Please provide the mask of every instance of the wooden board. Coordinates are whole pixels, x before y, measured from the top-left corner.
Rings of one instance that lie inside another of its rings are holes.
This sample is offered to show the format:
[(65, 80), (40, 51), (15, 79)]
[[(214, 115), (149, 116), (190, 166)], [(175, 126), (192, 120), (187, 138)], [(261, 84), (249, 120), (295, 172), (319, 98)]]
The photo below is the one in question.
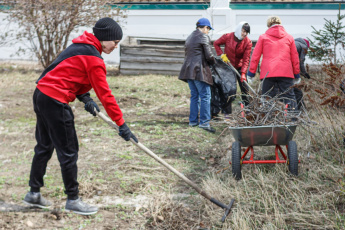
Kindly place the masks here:
[(170, 57), (179, 57), (184, 58), (185, 53), (183, 49), (183, 51), (175, 50), (171, 50), (159, 48), (145, 48), (137, 47), (134, 47), (130, 48), (125, 48), (121, 50), (121, 59), (122, 57), (133, 56), (151, 56)]
[(156, 63), (160, 64), (161, 63), (176, 64), (180, 64), (182, 65), (184, 61), (184, 58), (169, 57), (151, 56), (152, 57), (148, 56), (144, 57), (140, 56), (124, 56), (126, 57), (121, 57), (121, 65), (124, 63)]
[[(158, 39), (139, 38), (131, 37), (127, 37), (121, 45), (120, 52), (120, 74), (155, 74), (174, 75), (178, 75), (183, 64), (184, 60), (185, 51), (184, 50), (184, 43), (180, 40)], [(141, 42), (140, 39), (146, 39), (145, 42)]]
[(155, 70), (136, 70), (130, 69), (132, 70), (121, 69), (120, 74), (127, 75), (145, 75), (154, 74), (161, 75), (176, 76), (176, 78), (179, 74), (179, 71), (173, 71)]
[(178, 64), (160, 63), (138, 63), (124, 62), (120, 64), (120, 73), (122, 69), (131, 70), (131, 69), (136, 70), (155, 70), (174, 71), (180, 71), (182, 66), (182, 64)]

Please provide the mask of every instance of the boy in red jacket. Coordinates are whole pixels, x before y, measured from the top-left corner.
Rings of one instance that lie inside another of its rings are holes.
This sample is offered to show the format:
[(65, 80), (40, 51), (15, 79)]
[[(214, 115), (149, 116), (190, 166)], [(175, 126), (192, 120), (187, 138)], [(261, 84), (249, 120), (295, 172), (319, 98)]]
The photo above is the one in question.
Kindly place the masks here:
[(112, 93), (106, 80), (106, 71), (105, 64), (101, 55), (102, 52), (109, 54), (115, 49), (122, 38), (122, 29), (112, 18), (103, 18), (98, 20), (93, 29), (94, 35), (85, 31), (82, 35), (72, 41), (73, 43), (58, 56), (49, 67), (47, 67), (37, 81), (37, 86), (33, 96), (33, 104), (37, 119), (36, 128), (36, 138), (37, 144), (34, 149), (35, 153), (32, 163), (29, 185), (31, 188), (24, 198), (24, 202), (29, 205), (42, 208), (50, 207), (51, 203), (41, 196), (40, 188), (44, 186), (43, 177), (46, 172), (47, 164), (51, 157), (54, 149), (56, 150), (57, 156), (60, 163), (63, 181), (67, 198), (65, 209), (79, 214), (86, 215), (95, 214), (99, 209), (95, 206), (91, 206), (81, 201), (78, 195), (77, 168), (78, 150), (79, 150), (77, 137), (74, 124), (74, 116), (71, 107), (67, 104), (73, 101), (77, 98), (81, 101), (85, 103), (85, 110), (96, 116), (95, 110), (100, 111), (97, 105), (90, 96), (89, 91), (93, 88), (97, 96), (101, 102), (109, 116), (119, 127), (119, 135), (127, 141), (131, 138), (137, 142), (137, 138), (132, 133), (124, 121), (122, 113)]

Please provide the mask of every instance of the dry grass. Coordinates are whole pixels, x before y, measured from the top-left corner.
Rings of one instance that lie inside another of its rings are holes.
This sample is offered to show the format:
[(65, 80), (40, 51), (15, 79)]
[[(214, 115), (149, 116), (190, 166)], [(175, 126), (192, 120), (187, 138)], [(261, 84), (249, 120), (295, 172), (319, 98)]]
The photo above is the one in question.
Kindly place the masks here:
[[(48, 218), (42, 213), (0, 213), (0, 229), (26, 229), (28, 219), (39, 229), (233, 229), (345, 229), (345, 210), (344, 149), (341, 136), (345, 123), (344, 108), (319, 107), (312, 104), (307, 100), (307, 107), (312, 120), (317, 121), (318, 125), (297, 128), (294, 139), (297, 143), (300, 161), (298, 177), (290, 176), (286, 165), (246, 165), (242, 167), (243, 179), (238, 181), (232, 178), (228, 155), (232, 137), (225, 124), (217, 124), (217, 135), (207, 133), (197, 128), (188, 128), (188, 86), (174, 77), (148, 75), (146, 76), (121, 76), (109, 78), (109, 82), (132, 130), (145, 145), (221, 202), (228, 204), (232, 198), (236, 199), (233, 209), (224, 224), (219, 223), (224, 211), (202, 197), (175, 176), (130, 143), (122, 141), (106, 124), (83, 111), (82, 103), (76, 102), (71, 104), (74, 110), (78, 135), (80, 142), (79, 175), (81, 195), (87, 200), (93, 198), (102, 208), (97, 216), (89, 218), (64, 213), (59, 221)], [(2, 171), (0, 175), (0, 198), (8, 202), (19, 203), (27, 188), (27, 182), (33, 151), (35, 118), (32, 109), (31, 99), (35, 80), (38, 74), (30, 71), (16, 71), (3, 71), (0, 81), (1, 96), (0, 163)], [(59, 165), (55, 155), (49, 164), (44, 192), (58, 208), (62, 206), (64, 197)], [(125, 204), (113, 206), (101, 201), (106, 198), (118, 197), (135, 200), (139, 195), (147, 198), (147, 205), (135, 207)], [(263, 158), (275, 155), (271, 147), (256, 148), (257, 156)], [(235, 111), (240, 108), (234, 103)], [(10, 194), (20, 194), (15, 197)]]
[(149, 203), (147, 215), (150, 219), (146, 226), (153, 229), (197, 229), (200, 225), (200, 220), (198, 214), (198, 210), (193, 210), (180, 198), (174, 198), (172, 194), (162, 193), (156, 193), (154, 199)]
[[(240, 182), (232, 178), (228, 162), (231, 154), (219, 153), (222, 158), (219, 172), (212, 171), (203, 181), (202, 188), (219, 200), (226, 204), (233, 198), (237, 199), (232, 211), (224, 224), (219, 223), (223, 213), (221, 209), (199, 196), (195, 197), (197, 206), (202, 220), (202, 226), (211, 229), (345, 229), (345, 214), (344, 210), (345, 202), (344, 162), (345, 148), (343, 141), (345, 119), (344, 108), (333, 108), (326, 106), (321, 106), (306, 99), (307, 107), (312, 120), (317, 121), (317, 125), (305, 126), (299, 126), (294, 138), (298, 145), (299, 158), (301, 162), (299, 166), (299, 177), (290, 176), (286, 165), (246, 165), (242, 168), (243, 178)], [(217, 141), (221, 146), (228, 147), (233, 139), (226, 128)], [(274, 155), (274, 149), (267, 147), (258, 147), (257, 155), (266, 157)], [(165, 220), (163, 225), (158, 226), (173, 226), (177, 229), (189, 229), (183, 227), (179, 228), (171, 221)], [(157, 200), (155, 208), (164, 206), (164, 202)], [(323, 78), (324, 74), (314, 73), (315, 78)], [(318, 94), (311, 94), (314, 98)], [(190, 220), (194, 215), (190, 214)]]

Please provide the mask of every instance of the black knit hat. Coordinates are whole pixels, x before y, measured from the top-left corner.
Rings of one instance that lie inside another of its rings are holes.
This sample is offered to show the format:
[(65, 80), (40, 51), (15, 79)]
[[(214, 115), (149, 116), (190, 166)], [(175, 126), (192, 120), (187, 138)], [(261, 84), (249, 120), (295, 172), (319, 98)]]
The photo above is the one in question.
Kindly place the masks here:
[(98, 20), (93, 28), (93, 32), (96, 37), (99, 41), (110, 41), (121, 40), (123, 35), (120, 25), (111, 18), (107, 17), (103, 18)]

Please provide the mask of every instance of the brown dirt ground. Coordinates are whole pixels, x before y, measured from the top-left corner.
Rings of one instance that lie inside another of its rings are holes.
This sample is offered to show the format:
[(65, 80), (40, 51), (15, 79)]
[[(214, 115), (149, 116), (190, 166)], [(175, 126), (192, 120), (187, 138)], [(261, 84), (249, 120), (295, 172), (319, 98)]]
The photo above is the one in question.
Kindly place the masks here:
[[(7, 229), (242, 229), (344, 229), (344, 214), (345, 192), (344, 165), (335, 161), (344, 154), (339, 149), (333, 150), (331, 144), (340, 144), (324, 118), (324, 124), (309, 131), (300, 128), (293, 138), (298, 140), (298, 146), (301, 161), (298, 178), (290, 177), (287, 171), (287, 165), (277, 165), (247, 166), (243, 168), (243, 180), (237, 182), (231, 175), (228, 155), (232, 139), (225, 124), (213, 123), (217, 129), (216, 135), (208, 133), (198, 128), (188, 128), (189, 100), (188, 86), (174, 77), (150, 75), (140, 76), (123, 76), (109, 77), (108, 82), (124, 114), (124, 118), (140, 141), (155, 153), (206, 191), (222, 202), (229, 203), (232, 198), (236, 199), (232, 212), (223, 225), (218, 224), (223, 211), (199, 195), (173, 174), (145, 154), (130, 142), (125, 142), (107, 124), (85, 112), (82, 103), (78, 102), (69, 103), (74, 112), (76, 128), (79, 141), (78, 180), (80, 184), (80, 195), (84, 201), (97, 205), (100, 210), (95, 216), (82, 216), (64, 211), (65, 197), (59, 163), (55, 153), (49, 162), (42, 194), (54, 203), (50, 210), (32, 209), (23, 204), (22, 200), (29, 189), (28, 182), (35, 141), (35, 115), (32, 108), (32, 95), (35, 88), (35, 81), (42, 72), (39, 70), (0, 65), (0, 230)], [(344, 123), (344, 111), (333, 112), (337, 123)], [(264, 150), (274, 155), (274, 146)], [(310, 132), (314, 134), (316, 142), (311, 142)], [(92, 91), (93, 99), (100, 105)]]
[[(83, 110), (83, 105), (79, 102), (71, 104), (75, 114), (76, 128), (80, 144), (79, 158), (78, 162), (80, 189), (80, 195), (88, 202), (96, 204), (100, 207), (100, 211), (95, 216), (81, 216), (63, 211), (65, 200), (59, 165), (55, 152), (49, 162), (45, 181), (46, 185), (42, 190), (42, 194), (54, 202), (54, 207), (50, 210), (44, 210), (29, 208), (20, 202), (28, 190), (28, 181), (35, 140), (34, 136), (35, 126), (35, 115), (32, 108), (32, 96), (35, 86), (35, 81), (39, 75), (38, 71), (17, 70), (2, 68), (0, 82), (0, 141), (0, 164), (1, 168), (0, 181), (0, 229), (151, 229), (157, 227), (152, 219), (154, 216), (147, 207), (148, 200), (153, 199), (158, 190), (170, 191), (171, 186), (176, 193), (191, 193), (191, 189), (171, 174), (167, 173), (166, 169), (149, 159), (139, 150), (129, 142), (123, 142), (108, 126), (98, 119), (92, 117)], [(185, 144), (185, 137), (178, 139), (170, 137), (169, 130), (173, 124), (184, 126), (188, 136), (189, 129), (187, 125), (188, 118), (187, 93), (174, 93), (170, 96), (168, 91), (161, 97), (170, 97), (174, 100), (180, 100), (183, 106), (169, 106), (169, 101), (157, 105), (158, 95), (156, 99), (144, 98), (135, 95), (141, 90), (143, 95), (156, 89), (147, 89), (133, 88), (117, 97), (118, 102), (124, 113), (126, 121), (137, 126), (131, 128), (136, 130), (137, 136), (164, 159), (185, 173), (189, 178), (201, 182), (200, 174), (213, 165), (212, 170), (217, 170), (219, 158), (217, 155), (218, 149), (211, 145), (204, 150), (196, 148), (198, 140), (187, 148)], [(186, 170), (177, 160), (180, 156), (182, 151), (186, 152), (187, 165), (189, 156), (196, 158), (202, 163), (193, 170)], [(114, 90), (122, 90), (117, 86), (125, 77), (119, 77), (110, 79), (110, 87)], [(149, 110), (138, 116), (139, 107)], [(199, 159), (200, 154), (205, 156), (209, 155), (211, 159), (207, 164), (207, 158)], [(187, 212), (177, 204), (177, 209)], [(172, 212), (172, 208), (166, 208), (167, 212)], [(142, 193), (142, 198), (135, 199)], [(209, 135), (200, 131), (201, 135)], [(153, 134), (145, 137), (145, 133)]]

